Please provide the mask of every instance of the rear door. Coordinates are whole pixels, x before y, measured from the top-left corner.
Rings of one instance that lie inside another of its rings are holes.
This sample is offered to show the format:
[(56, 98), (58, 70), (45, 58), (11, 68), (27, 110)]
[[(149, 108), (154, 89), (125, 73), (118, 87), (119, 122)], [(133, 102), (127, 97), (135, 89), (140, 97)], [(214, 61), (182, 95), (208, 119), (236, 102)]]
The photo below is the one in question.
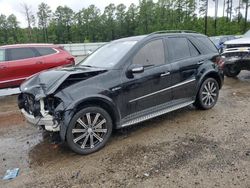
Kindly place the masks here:
[(187, 102), (193, 100), (196, 94), (197, 88), (197, 81), (196, 79), (197, 69), (203, 64), (204, 60), (201, 54), (194, 44), (191, 41), (188, 37), (180, 36), (170, 37), (167, 40), (167, 45), (169, 49), (170, 53), (170, 60), (172, 67), (172, 71), (173, 93), (173, 98), (174, 102), (179, 103)]
[(36, 47), (35, 49), (37, 50), (40, 55), (41, 57), (42, 55), (44, 62), (43, 60), (43, 64), (41, 68), (42, 70), (51, 68), (56, 67), (62, 65), (60, 54), (58, 57), (59, 51), (51, 47)]
[(42, 70), (43, 58), (38, 56), (40, 55), (32, 48), (30, 47), (23, 47), (19, 48), (11, 48), (6, 50), (9, 76), (8, 76), (10, 80), (20, 79), (24, 79)]
[(74, 64), (74, 59), (68, 52), (63, 49), (64, 48), (59, 46), (56, 46), (52, 47), (36, 47), (36, 49), (40, 55), (44, 58), (44, 63), (47, 69), (50, 68), (61, 66), (70, 65)]

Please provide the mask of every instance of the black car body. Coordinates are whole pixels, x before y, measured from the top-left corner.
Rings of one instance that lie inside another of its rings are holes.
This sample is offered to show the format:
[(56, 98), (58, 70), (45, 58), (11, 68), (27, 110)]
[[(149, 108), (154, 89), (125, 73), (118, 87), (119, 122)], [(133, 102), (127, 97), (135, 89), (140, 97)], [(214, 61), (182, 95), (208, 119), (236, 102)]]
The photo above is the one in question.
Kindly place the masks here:
[(83, 155), (96, 151), (104, 146), (111, 134), (113, 128), (117, 129), (141, 122), (177, 109), (193, 104), (198, 107), (204, 109), (212, 108), (218, 99), (219, 91), (223, 84), (223, 72), (217, 64), (220, 59), (217, 49), (207, 37), (201, 34), (180, 32), (181, 33), (169, 33), (160, 32), (149, 35), (132, 37), (116, 40), (102, 47), (88, 57), (81, 63), (75, 67), (49, 70), (36, 75), (29, 79), (21, 85), (21, 93), (19, 97), (19, 107), (29, 122), (43, 126), (49, 131), (59, 131), (62, 140), (66, 140), (72, 150)]

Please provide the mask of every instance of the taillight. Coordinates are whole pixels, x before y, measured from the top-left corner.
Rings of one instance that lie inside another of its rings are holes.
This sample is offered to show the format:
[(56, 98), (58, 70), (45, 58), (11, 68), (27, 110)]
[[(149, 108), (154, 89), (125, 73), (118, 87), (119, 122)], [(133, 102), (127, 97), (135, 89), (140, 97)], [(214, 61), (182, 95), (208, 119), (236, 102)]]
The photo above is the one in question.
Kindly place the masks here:
[(75, 64), (75, 61), (73, 57), (69, 57), (65, 59), (71, 62), (69, 63), (73, 65)]
[(224, 66), (225, 61), (225, 57), (221, 56), (217, 56), (214, 60), (215, 65), (216, 64), (221, 68), (225, 67)]

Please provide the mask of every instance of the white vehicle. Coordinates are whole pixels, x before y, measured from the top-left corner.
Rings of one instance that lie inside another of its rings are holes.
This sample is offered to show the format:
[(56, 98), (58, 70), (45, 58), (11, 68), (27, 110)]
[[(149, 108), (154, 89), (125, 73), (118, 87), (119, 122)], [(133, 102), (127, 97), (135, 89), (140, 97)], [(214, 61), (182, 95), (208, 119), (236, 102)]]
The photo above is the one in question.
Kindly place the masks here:
[(222, 57), (223, 55), (225, 59), (224, 70), (225, 75), (229, 77), (236, 77), (241, 71), (242, 70), (250, 70), (250, 30), (244, 34), (242, 38), (237, 39), (228, 41), (224, 43), (224, 48), (222, 53)]

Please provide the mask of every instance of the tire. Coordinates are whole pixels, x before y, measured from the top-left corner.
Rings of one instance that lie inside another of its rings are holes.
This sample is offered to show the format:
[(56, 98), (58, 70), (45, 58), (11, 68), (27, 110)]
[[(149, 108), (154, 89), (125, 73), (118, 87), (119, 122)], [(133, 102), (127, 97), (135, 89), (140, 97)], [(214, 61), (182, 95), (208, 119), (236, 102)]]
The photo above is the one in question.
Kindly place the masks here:
[(224, 68), (224, 74), (228, 77), (235, 77), (242, 71), (235, 65), (226, 65)]
[(94, 105), (93, 107), (87, 107), (81, 110), (74, 115), (69, 124), (66, 135), (66, 139), (67, 143), (71, 150), (79, 154), (84, 155), (92, 153), (97, 151), (104, 147), (110, 137), (112, 133), (112, 120), (109, 114), (103, 109)]
[(199, 91), (197, 95), (196, 100), (194, 104), (198, 109), (207, 110), (213, 108), (217, 102), (219, 94), (219, 85), (217, 81), (213, 78), (206, 78), (208, 79), (204, 80), (200, 87)]

